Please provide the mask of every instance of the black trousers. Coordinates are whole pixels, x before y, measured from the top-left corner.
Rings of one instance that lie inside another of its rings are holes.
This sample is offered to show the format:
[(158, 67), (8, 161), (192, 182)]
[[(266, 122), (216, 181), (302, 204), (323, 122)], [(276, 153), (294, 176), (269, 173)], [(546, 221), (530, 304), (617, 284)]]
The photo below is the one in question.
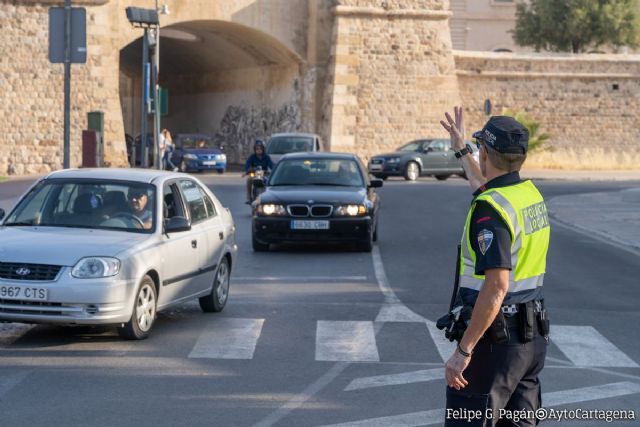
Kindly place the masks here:
[(547, 341), (537, 331), (533, 340), (527, 343), (522, 342), (517, 327), (509, 327), (510, 341), (498, 345), (483, 337), (476, 346), (469, 365), (463, 374), (469, 385), (458, 391), (447, 386), (445, 421), (445, 427), (465, 426), (470, 427), (483, 426), (537, 426), (536, 417), (524, 418), (525, 411), (535, 412), (541, 405), (541, 389), (538, 377), (543, 368), (547, 349)]

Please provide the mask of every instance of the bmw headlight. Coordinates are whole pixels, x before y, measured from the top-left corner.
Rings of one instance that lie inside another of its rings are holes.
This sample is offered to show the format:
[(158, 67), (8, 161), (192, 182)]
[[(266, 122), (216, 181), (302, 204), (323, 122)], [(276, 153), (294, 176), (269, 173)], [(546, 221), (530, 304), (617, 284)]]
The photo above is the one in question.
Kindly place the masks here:
[(336, 216), (360, 216), (366, 214), (367, 210), (366, 206), (362, 204), (358, 205), (347, 205), (339, 206), (336, 210)]
[(194, 154), (184, 154), (184, 156), (182, 156), (186, 159), (195, 160), (197, 160), (198, 157)]
[(395, 157), (391, 158), (389, 158), (385, 161), (390, 164), (398, 163), (400, 159), (399, 157)]
[(226, 161), (226, 156), (225, 154), (221, 154), (217, 156), (218, 161), (219, 160)]
[(76, 278), (100, 278), (113, 276), (119, 273), (120, 267), (120, 262), (118, 259), (109, 257), (84, 257), (72, 268), (71, 275)]
[(257, 212), (262, 215), (269, 216), (279, 216), (286, 215), (286, 210), (283, 205), (269, 204), (265, 204), (257, 206)]

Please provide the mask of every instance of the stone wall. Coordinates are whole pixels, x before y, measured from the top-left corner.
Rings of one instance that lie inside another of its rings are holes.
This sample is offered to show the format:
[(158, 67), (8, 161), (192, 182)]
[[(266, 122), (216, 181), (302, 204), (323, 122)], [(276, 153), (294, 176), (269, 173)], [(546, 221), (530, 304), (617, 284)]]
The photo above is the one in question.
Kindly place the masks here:
[[(493, 105), (493, 114), (500, 114), (504, 108), (516, 111), (522, 110), (541, 124), (542, 131), (551, 134), (549, 148), (553, 149), (554, 160), (546, 166), (561, 167), (571, 167), (567, 162), (585, 162), (587, 155), (594, 157), (588, 161), (596, 168), (599, 162), (610, 162), (611, 156), (620, 151), (637, 152), (640, 147), (640, 56), (610, 55), (574, 55), (560, 56), (470, 52), (456, 51), (454, 55), (462, 101), (467, 111), (467, 125), (469, 129), (479, 129), (486, 120), (483, 109), (485, 100), (490, 99)], [(572, 153), (578, 153), (584, 159), (577, 158)], [(636, 167), (640, 169), (640, 160)]]
[(365, 159), (373, 154), (387, 151), (414, 138), (443, 135), (443, 131), (438, 123), (444, 106), (459, 103), (459, 96), (448, 28), (449, 11), (443, 10), (448, 2), (436, 1), (390, 1), (366, 2), (359, 0), (342, 0), (334, 9), (335, 18), (332, 74), (333, 82), (327, 102), (330, 120), (327, 126), (332, 151), (356, 152)]

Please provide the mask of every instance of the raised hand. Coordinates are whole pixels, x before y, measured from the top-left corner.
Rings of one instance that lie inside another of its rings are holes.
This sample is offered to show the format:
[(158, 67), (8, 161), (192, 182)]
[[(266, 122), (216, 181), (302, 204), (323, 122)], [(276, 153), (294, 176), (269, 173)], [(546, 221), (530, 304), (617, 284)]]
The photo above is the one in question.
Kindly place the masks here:
[(449, 132), (453, 149), (457, 151), (461, 150), (465, 145), (464, 115), (462, 107), (455, 106), (454, 111), (455, 121), (447, 111), (445, 114), (446, 122), (442, 120), (440, 122), (444, 129)]

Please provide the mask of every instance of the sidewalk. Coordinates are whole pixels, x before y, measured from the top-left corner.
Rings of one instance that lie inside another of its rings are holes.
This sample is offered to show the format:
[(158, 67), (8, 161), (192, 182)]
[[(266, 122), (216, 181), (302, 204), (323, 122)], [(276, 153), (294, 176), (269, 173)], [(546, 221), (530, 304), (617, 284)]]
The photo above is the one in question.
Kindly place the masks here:
[(605, 170), (590, 171), (550, 170), (552, 169), (542, 170), (533, 169), (529, 170), (525, 169), (520, 172), (523, 178), (533, 179), (556, 180), (594, 181), (640, 181), (640, 167), (636, 170), (617, 170), (603, 171)]
[(620, 244), (630, 248), (640, 253), (640, 187), (616, 192), (588, 193), (584, 194), (557, 196), (547, 201), (548, 210), (551, 216), (565, 225), (579, 230), (587, 234)]

